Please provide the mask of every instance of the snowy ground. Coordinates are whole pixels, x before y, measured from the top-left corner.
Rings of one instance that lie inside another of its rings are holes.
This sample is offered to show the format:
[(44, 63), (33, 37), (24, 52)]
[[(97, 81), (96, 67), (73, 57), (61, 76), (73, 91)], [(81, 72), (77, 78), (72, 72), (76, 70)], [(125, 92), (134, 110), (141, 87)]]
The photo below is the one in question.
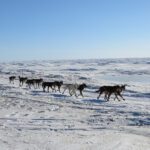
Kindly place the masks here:
[[(120, 59), (92, 60), (60, 61), (38, 61), (22, 62), (0, 63), (0, 144), (0, 150), (72, 150), (150, 150), (150, 59), (146, 59)], [(22, 75), (31, 78), (38, 78), (42, 77), (45, 81), (62, 80), (66, 83), (86, 83), (89, 87), (82, 93), (86, 96), (84, 98), (80, 97), (78, 98), (70, 97), (68, 93), (63, 94), (50, 92), (51, 93), (47, 93), (42, 92), (42, 89), (29, 89), (25, 86), (19, 88), (19, 83), (17, 79), (14, 85), (9, 83), (8, 79), (10, 75)], [(99, 95), (93, 92), (100, 86), (105, 85), (123, 84), (124, 83), (128, 84), (127, 90), (123, 94), (126, 100), (120, 102), (111, 100), (108, 102), (104, 101), (102, 96), (99, 101), (95, 98)]]

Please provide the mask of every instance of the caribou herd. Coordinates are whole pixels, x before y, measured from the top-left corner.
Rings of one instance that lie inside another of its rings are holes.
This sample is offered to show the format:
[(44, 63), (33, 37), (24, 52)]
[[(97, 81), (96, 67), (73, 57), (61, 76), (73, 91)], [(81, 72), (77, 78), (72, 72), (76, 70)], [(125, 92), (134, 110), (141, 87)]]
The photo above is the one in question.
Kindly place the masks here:
[[(88, 87), (85, 83), (79, 84), (64, 84), (63, 81), (61, 81), (45, 82), (42, 78), (36, 79), (29, 79), (26, 77), (21, 77), (19, 76), (18, 78), (19, 82), (19, 86), (23, 86), (25, 83), (28, 88), (34, 87), (35, 89), (38, 88), (42, 87), (43, 88), (43, 92), (49, 92), (49, 88), (50, 89), (55, 92), (58, 91), (61, 93), (61, 86), (63, 90), (62, 95), (67, 89), (69, 92), (70, 96), (75, 95), (77, 98), (80, 95), (83, 97), (83, 90)], [(109, 101), (111, 96), (114, 95), (114, 101), (116, 98), (119, 102), (120, 101), (119, 97), (123, 100), (125, 100), (122, 95), (122, 92), (125, 91), (126, 85), (116, 85), (112, 86), (103, 86), (99, 87), (99, 89), (94, 92), (99, 94), (97, 98), (98, 100), (103, 93), (104, 95), (104, 99), (107, 101)], [(9, 82), (13, 84), (14, 84), (15, 79), (17, 79), (17, 77), (15, 76), (10, 76), (9, 78)], [(80, 94), (79, 95), (77, 95), (77, 91), (79, 91)]]

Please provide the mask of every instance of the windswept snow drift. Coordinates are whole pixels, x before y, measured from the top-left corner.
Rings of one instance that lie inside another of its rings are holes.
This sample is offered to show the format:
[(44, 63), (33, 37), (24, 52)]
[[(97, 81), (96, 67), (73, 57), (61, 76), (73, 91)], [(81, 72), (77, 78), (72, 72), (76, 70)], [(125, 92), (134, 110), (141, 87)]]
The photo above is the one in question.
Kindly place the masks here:
[[(39, 61), (21, 62), (1, 63), (0, 66), (0, 128), (0, 150), (53, 150), (57, 149), (66, 150), (76, 150), (80, 149), (85, 150), (132, 150), (150, 150), (150, 59), (107, 59), (105, 60), (90, 60), (56, 61)], [(29, 89), (24, 85), (23, 87), (19, 87), (19, 81), (15, 79), (15, 84), (10, 84), (8, 79), (10, 75), (21, 76), (26, 76), (30, 78), (42, 78), (46, 81), (62, 80), (66, 83), (86, 83), (89, 87), (82, 93), (86, 96), (84, 98), (80, 97), (78, 98), (70, 97), (68, 93), (62, 94), (58, 92), (43, 93), (42, 89)], [(123, 93), (126, 101), (113, 101), (113, 99), (108, 102), (104, 101), (102, 96), (99, 101), (95, 98), (98, 96), (95, 92), (99, 86), (105, 85), (124, 84), (128, 84), (127, 90)]]

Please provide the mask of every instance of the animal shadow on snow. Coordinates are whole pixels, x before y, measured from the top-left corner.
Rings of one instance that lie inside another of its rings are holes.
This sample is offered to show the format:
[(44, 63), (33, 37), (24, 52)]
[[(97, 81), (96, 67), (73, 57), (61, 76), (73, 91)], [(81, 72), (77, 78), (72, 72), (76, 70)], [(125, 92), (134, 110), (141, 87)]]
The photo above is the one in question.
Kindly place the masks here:
[(104, 103), (108, 102), (101, 99), (83, 99), (82, 101), (86, 103), (95, 103), (98, 104)]
[(56, 98), (66, 98), (70, 96), (68, 96), (63, 94), (59, 94), (55, 93), (53, 95), (53, 93), (50, 95)]
[(43, 95), (43, 91), (39, 91), (33, 90), (31, 91), (33, 96)]
[(71, 97), (63, 94), (61, 94), (57, 93), (59, 94), (55, 93), (47, 92), (43, 92), (42, 90), (40, 91), (32, 90), (31, 93), (32, 96), (41, 96), (46, 95), (53, 96), (55, 98), (64, 99), (69, 97)]

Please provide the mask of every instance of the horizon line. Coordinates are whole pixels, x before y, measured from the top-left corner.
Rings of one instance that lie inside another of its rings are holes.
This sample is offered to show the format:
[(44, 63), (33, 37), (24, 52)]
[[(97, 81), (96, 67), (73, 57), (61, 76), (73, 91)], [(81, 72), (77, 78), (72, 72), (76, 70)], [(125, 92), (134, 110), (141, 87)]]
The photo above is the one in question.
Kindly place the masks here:
[(38, 61), (69, 61), (84, 60), (104, 60), (109, 59), (107, 60), (112, 59), (112, 60), (116, 59), (116, 60), (120, 59), (124, 60), (122, 59), (150, 59), (150, 56), (146, 57), (110, 57), (96, 58), (75, 58), (65, 59), (61, 58), (53, 59), (29, 59), (15, 60), (0, 60), (0, 63), (8, 63), (19, 62), (23, 62)]

